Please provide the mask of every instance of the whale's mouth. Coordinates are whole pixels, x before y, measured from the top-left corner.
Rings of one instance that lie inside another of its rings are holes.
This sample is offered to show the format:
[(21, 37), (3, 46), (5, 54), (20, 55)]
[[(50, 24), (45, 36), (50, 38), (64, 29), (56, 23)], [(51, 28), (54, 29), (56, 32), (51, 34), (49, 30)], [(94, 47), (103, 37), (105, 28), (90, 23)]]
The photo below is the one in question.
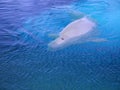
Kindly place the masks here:
[(54, 49), (64, 47), (64, 45), (65, 45), (70, 41), (68, 40), (63, 37), (60, 37), (56, 39), (48, 44), (48, 47)]
[(53, 48), (53, 49), (61, 47), (64, 45), (64, 42), (57, 42), (55, 41), (57, 40), (53, 41), (50, 43), (48, 45), (49, 48)]
[(56, 46), (55, 42), (52, 42), (48, 44), (48, 47), (51, 48), (56, 48)]

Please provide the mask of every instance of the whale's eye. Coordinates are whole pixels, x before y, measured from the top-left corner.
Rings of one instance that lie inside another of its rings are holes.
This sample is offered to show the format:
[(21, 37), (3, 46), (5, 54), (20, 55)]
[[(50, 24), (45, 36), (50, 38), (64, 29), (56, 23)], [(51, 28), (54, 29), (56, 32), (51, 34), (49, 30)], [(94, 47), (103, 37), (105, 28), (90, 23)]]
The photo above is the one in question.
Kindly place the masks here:
[(61, 38), (61, 40), (64, 40), (64, 38)]

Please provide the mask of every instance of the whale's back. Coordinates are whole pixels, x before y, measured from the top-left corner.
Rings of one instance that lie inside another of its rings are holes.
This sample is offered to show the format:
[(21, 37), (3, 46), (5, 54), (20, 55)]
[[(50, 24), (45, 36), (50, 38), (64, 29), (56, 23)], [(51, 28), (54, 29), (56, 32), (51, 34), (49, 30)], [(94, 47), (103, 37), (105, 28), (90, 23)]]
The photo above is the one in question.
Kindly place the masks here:
[(84, 18), (79, 19), (75, 21), (74, 21), (66, 26), (63, 30), (64, 31), (60, 32), (60, 36), (64, 36), (73, 37), (77, 37), (85, 34), (91, 31), (91, 29), (92, 31), (95, 26), (96, 26), (95, 22), (94, 22), (88, 18), (86, 17), (82, 17)]

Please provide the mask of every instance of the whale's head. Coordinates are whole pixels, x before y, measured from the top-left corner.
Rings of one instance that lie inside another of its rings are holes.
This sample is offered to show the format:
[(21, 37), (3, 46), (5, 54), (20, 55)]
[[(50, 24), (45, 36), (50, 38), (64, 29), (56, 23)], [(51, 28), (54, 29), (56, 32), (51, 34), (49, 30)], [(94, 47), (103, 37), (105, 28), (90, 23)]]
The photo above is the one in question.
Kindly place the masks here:
[(69, 44), (70, 44), (72, 38), (65, 36), (59, 36), (58, 38), (48, 44), (49, 48), (56, 49), (61, 48)]

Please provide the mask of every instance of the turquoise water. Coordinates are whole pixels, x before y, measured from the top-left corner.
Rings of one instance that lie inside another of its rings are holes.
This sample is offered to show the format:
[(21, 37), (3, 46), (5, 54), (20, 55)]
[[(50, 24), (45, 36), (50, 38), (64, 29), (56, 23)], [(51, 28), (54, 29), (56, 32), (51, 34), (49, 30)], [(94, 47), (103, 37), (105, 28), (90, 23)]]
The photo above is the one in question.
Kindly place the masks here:
[[(46, 0), (45, 1), (41, 0), (36, 1), (30, 0), (17, 0), (19, 1), (9, 0), (5, 1), (1, 0), (0, 3), (0, 90), (120, 90), (120, 18), (119, 20), (120, 14), (120, 0), (72, 0), (68, 1)], [(106, 42), (90, 42), (81, 44), (77, 44), (69, 46), (65, 48), (55, 51), (50, 51), (48, 48), (48, 43), (55, 39), (54, 37), (50, 37), (49, 34), (57, 34), (67, 25), (71, 22), (79, 18), (78, 14), (81, 12), (90, 17), (97, 23), (97, 28), (100, 34), (100, 37), (108, 39)]]

